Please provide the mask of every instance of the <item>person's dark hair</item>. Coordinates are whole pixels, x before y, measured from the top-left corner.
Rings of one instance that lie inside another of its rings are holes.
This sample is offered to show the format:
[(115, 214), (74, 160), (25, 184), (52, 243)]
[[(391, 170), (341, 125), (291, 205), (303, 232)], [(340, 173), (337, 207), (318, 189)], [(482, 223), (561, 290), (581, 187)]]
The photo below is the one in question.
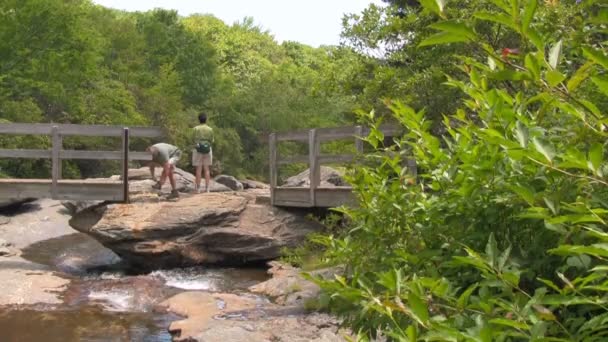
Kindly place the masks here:
[(199, 121), (201, 124), (205, 124), (207, 120), (207, 115), (204, 113), (200, 113), (198, 117)]

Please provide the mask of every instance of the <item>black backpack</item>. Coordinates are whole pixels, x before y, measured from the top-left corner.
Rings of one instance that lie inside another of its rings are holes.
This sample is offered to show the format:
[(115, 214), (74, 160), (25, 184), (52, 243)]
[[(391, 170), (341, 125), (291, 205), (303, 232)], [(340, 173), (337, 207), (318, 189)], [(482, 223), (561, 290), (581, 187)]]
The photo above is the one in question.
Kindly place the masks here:
[(206, 154), (210, 153), (211, 149), (211, 144), (209, 141), (205, 140), (201, 141), (196, 144), (196, 150), (197, 152), (202, 154)]

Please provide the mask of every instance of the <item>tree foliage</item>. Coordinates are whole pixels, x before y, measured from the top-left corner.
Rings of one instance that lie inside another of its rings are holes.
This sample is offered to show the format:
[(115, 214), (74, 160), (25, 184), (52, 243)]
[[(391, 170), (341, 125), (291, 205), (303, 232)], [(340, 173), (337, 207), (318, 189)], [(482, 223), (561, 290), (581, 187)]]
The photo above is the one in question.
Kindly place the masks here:
[[(348, 119), (355, 106), (350, 94), (325, 75), (331, 75), (337, 80), (344, 81), (340, 69), (354, 60), (355, 52), (335, 47), (314, 48), (293, 42), (277, 43), (272, 36), (255, 25), (252, 17), (230, 25), (210, 15), (193, 15), (184, 19), (174, 11), (161, 9), (132, 13), (108, 9), (85, 0), (13, 1), (0, 2), (0, 118), (13, 122), (46, 122), (88, 124), (155, 125), (162, 127), (166, 133), (165, 141), (175, 144), (189, 152), (191, 148), (188, 133), (201, 110), (207, 112), (217, 132), (216, 160), (220, 161), (224, 172), (264, 178), (267, 174), (265, 137), (269, 132), (321, 125), (336, 125)], [(118, 148), (117, 142), (77, 137), (64, 140), (67, 149)], [(3, 160), (0, 164), (6, 172), (23, 177), (33, 176), (39, 170), (50, 171), (44, 167), (23, 167), (32, 163), (22, 160)], [(89, 177), (104, 169), (93, 161), (70, 162), (76, 176)], [(43, 141), (25, 139), (2, 141), (2, 147), (45, 148)], [(141, 150), (148, 141), (136, 141), (134, 147)], [(180, 166), (189, 167), (187, 156)], [(45, 161), (31, 161), (44, 166)]]
[[(458, 58), (461, 77), (447, 76), (447, 85), (463, 93), (462, 105), (440, 121), (445, 135), (437, 137), (426, 113), (396, 101), (387, 102), (394, 119), (407, 129), (405, 136), (396, 141), (396, 147), (384, 147), (376, 116), (372, 114), (360, 117), (374, 128), (365, 140), (380, 151), (368, 157), (373, 166), (353, 169), (349, 178), (355, 188), (360, 207), (342, 209), (351, 222), (348, 232), (314, 239), (326, 247), (325, 262), (346, 265), (346, 272), (332, 280), (315, 279), (325, 291), (322, 301), (345, 319), (363, 341), (381, 336), (393, 341), (605, 341), (608, 313), (606, 268), (608, 219), (606, 89), (604, 80), (608, 67), (606, 40), (607, 8), (595, 0), (569, 3), (504, 0), (491, 0), (469, 18), (447, 11), (449, 5), (439, 0), (432, 4), (421, 0), (424, 9), (443, 19), (431, 25), (437, 33), (417, 43), (422, 46), (454, 43), (456, 34), (464, 44), (477, 46)], [(477, 28), (497, 24), (516, 38), (512, 50), (505, 51), (492, 45)], [(560, 24), (546, 21), (561, 13), (570, 13), (569, 22), (576, 23), (588, 34), (582, 36), (568, 28), (547, 33), (543, 29)], [(418, 180), (412, 179), (401, 160), (411, 154), (418, 161)]]

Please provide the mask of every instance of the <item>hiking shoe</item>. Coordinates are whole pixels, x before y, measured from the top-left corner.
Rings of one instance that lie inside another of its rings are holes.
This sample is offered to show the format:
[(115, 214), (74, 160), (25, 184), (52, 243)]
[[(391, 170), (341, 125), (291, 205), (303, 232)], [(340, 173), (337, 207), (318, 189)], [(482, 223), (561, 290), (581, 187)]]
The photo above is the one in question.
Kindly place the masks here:
[(167, 199), (175, 199), (180, 197), (178, 192), (177, 190), (173, 190), (167, 197)]
[(152, 189), (159, 190), (161, 189), (161, 185), (160, 182), (158, 182), (152, 186)]

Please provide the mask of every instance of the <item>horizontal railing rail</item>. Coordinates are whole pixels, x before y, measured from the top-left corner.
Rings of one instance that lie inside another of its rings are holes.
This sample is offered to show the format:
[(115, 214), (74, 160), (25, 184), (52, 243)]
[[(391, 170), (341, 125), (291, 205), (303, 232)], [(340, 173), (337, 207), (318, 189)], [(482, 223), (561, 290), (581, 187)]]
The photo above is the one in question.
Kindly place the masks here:
[[(0, 198), (49, 197), (56, 199), (71, 199), (80, 200), (84, 199), (115, 200), (129, 201), (128, 162), (132, 160), (148, 161), (152, 159), (151, 154), (144, 152), (129, 152), (129, 141), (131, 137), (146, 138), (160, 137), (164, 134), (159, 127), (133, 127), (94, 125), (54, 124), (2, 123), (0, 127), (0, 134), (17, 135), (51, 135), (51, 148), (47, 150), (41, 149), (0, 149), (0, 158), (51, 159), (51, 180), (21, 179), (0, 179)], [(62, 172), (61, 161), (70, 159), (91, 160), (122, 160), (122, 173), (120, 182), (62, 180)], [(71, 150), (63, 150), (63, 136), (116, 137), (122, 137), (122, 149), (118, 151)]]
[[(357, 156), (364, 152), (364, 139), (370, 132), (370, 128), (361, 126), (349, 126), (347, 127), (325, 128), (276, 133), (270, 133), (269, 139), (271, 203), (275, 205), (290, 206), (304, 206), (308, 207), (323, 206), (328, 207), (341, 205), (352, 200), (352, 189), (348, 187), (337, 187), (329, 189), (319, 188), (321, 164), (334, 163), (350, 163), (357, 160)], [(309, 187), (290, 188), (278, 186), (278, 180), (279, 166), (295, 163), (307, 163), (309, 168)], [(346, 139), (354, 139), (356, 154), (321, 154), (320, 143)], [(306, 142), (308, 146), (309, 155), (281, 156), (278, 149), (278, 143), (287, 141)], [(398, 126), (384, 125), (379, 127), (385, 137), (394, 137), (402, 134), (403, 128)], [(410, 172), (416, 176), (416, 163), (412, 158), (405, 161)]]

